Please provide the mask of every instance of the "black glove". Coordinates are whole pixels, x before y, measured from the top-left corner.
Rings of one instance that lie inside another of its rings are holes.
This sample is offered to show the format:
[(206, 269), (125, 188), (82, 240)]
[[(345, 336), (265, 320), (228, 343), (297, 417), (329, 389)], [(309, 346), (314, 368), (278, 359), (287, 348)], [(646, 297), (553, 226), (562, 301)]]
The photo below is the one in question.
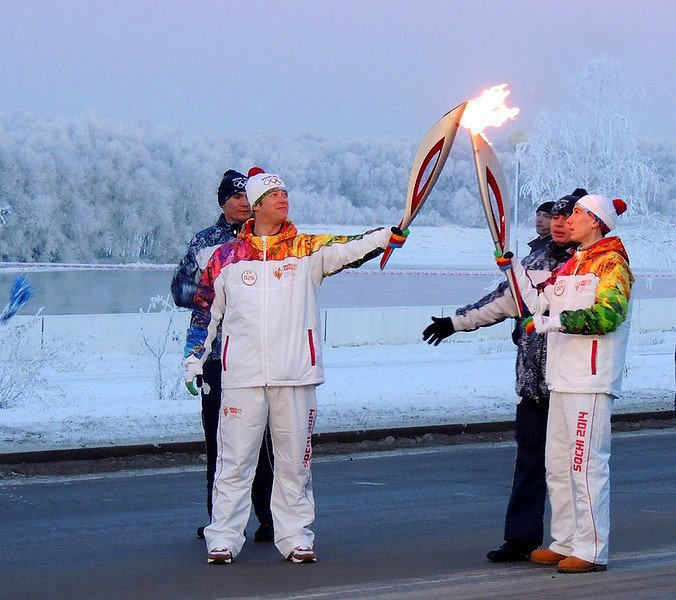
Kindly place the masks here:
[(429, 343), (427, 344), (438, 346), (440, 342), (454, 333), (456, 333), (450, 317), (432, 317), (433, 323), (428, 326), (423, 332), (423, 339)]

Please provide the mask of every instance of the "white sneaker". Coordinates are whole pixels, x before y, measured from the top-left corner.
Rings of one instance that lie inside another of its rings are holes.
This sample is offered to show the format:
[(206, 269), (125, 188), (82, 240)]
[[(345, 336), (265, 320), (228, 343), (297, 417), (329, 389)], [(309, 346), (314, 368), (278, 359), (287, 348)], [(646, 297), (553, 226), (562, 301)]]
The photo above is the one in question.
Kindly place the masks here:
[(311, 547), (295, 547), (286, 559), (296, 563), (308, 563), (317, 561), (317, 557), (315, 553)]
[(207, 558), (207, 563), (212, 564), (227, 564), (231, 563), (233, 559), (231, 551), (227, 548), (214, 548), (209, 551)]

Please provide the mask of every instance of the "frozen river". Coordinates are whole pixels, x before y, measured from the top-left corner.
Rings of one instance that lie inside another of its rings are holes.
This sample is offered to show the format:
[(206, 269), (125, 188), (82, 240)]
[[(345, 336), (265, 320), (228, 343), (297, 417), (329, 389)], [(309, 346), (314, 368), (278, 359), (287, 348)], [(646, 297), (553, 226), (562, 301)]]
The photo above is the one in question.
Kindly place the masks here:
[[(465, 304), (477, 300), (501, 281), (499, 273), (494, 276), (468, 271), (455, 273), (412, 271), (380, 273), (371, 269), (344, 272), (325, 280), (320, 295), (320, 308), (407, 306), (433, 306)], [(132, 313), (148, 306), (150, 298), (159, 295), (168, 295), (172, 270), (123, 270), (101, 270), (36, 271), (27, 274), (36, 294), (22, 314), (29, 314), (43, 307), (43, 314), (95, 314)], [(676, 278), (638, 278), (634, 287), (634, 298), (651, 298), (676, 297)], [(8, 294), (16, 273), (0, 271), (0, 301)]]

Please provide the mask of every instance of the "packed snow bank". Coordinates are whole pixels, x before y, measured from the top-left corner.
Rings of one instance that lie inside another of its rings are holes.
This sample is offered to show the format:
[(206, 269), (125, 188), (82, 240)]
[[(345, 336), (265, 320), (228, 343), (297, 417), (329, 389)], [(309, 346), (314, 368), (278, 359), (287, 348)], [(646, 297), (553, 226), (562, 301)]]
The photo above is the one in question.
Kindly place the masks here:
[[(316, 430), (321, 432), (369, 428), (512, 419), (514, 414), (514, 349), (508, 338), (480, 340), (478, 333), (454, 336), (436, 349), (420, 344), (325, 348), (327, 383), (319, 388), (319, 415)], [(45, 384), (32, 384), (20, 400), (0, 410), (0, 452), (73, 447), (145, 443), (201, 439), (199, 400), (188, 395), (179, 379), (180, 348), (186, 326), (182, 324), (162, 363), (167, 373), (175, 374), (176, 394), (165, 393), (166, 400), (158, 400), (154, 380), (156, 369), (152, 356), (122, 351), (123, 343), (138, 328), (123, 328), (118, 321), (113, 337), (119, 347), (116, 353), (82, 344), (71, 350), (73, 358), (65, 357), (72, 370), (47, 372)], [(483, 270), (496, 273), (488, 230), (452, 226), (424, 227), (415, 225), (406, 246), (394, 254), (387, 269), (430, 269)], [(674, 388), (674, 332), (633, 332), (627, 356), (625, 391), (615, 405), (616, 412), (673, 410)], [(676, 229), (648, 231), (619, 227), (617, 233), (625, 240), (635, 271), (674, 276), (676, 267), (672, 258), (676, 240)], [(300, 226), (301, 231), (348, 233), (362, 231), (362, 226)], [(663, 313), (647, 303), (651, 308), (635, 322), (652, 320), (664, 326)], [(525, 241), (533, 236), (530, 228), (519, 229), (519, 255), (525, 254)], [(368, 268), (377, 268), (376, 260)]]
[[(514, 373), (515, 351), (509, 339), (476, 341), (466, 337), (458, 342), (454, 338), (436, 348), (423, 344), (325, 348), (327, 382), (318, 388), (319, 414), (315, 431), (320, 432), (440, 424), (511, 420), (515, 410)], [(201, 439), (199, 400), (189, 395), (178, 377), (171, 377), (177, 392), (173, 399), (158, 400), (153, 381), (155, 367), (150, 357), (119, 353), (115, 355), (90, 355), (81, 370), (49, 373), (47, 384), (38, 389), (32, 389), (22, 398), (0, 412), (0, 452), (5, 452), (194, 440)], [(674, 409), (674, 347), (676, 332), (650, 332), (630, 336), (624, 393), (615, 403), (615, 412), (635, 412)], [(172, 354), (165, 357), (163, 364), (172, 374), (179, 374), (180, 355)]]

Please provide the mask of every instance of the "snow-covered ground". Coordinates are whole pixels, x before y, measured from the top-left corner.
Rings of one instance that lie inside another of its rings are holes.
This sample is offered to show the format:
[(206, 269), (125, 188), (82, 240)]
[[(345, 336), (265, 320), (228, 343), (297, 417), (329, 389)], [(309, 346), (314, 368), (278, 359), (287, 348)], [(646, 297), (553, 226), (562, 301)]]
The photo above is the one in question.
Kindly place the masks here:
[[(454, 338), (436, 348), (421, 344), (325, 348), (327, 382), (318, 389), (319, 409), (316, 432), (447, 423), (458, 423), (513, 419), (515, 402), (514, 375), (515, 350), (510, 340), (476, 340), (469, 336), (459, 339)], [(0, 409), (0, 452), (201, 439), (199, 400), (189, 395), (180, 382), (180, 357), (177, 353), (164, 358), (165, 372), (170, 374), (176, 393), (168, 399), (158, 400), (153, 383), (155, 368), (150, 355), (87, 352), (86, 348), (78, 348), (67, 370), (47, 370), (45, 383), (32, 384), (21, 398)], [(676, 331), (632, 334), (628, 351), (624, 394), (615, 404), (616, 412), (674, 410), (674, 350)], [(394, 268), (493, 270), (488, 232), (447, 226), (436, 228), (417, 228), (407, 247), (394, 253), (390, 265)], [(674, 256), (660, 245), (650, 248), (637, 233), (627, 236), (633, 265), (641, 271), (674, 274), (660, 256)], [(303, 227), (307, 231), (355, 232), (359, 227)], [(522, 249), (528, 232), (520, 232)]]
[[(421, 344), (325, 348), (327, 382), (318, 388), (319, 412), (316, 428), (318, 432), (431, 424), (476, 422), (513, 419), (516, 398), (514, 387), (514, 348), (509, 340), (457, 341), (452, 339), (436, 348)], [(48, 373), (46, 384), (29, 390), (25, 396), (0, 412), (0, 452), (9, 452), (42, 449), (195, 440), (200, 438), (199, 400), (188, 394), (176, 376), (171, 379), (177, 383), (175, 397), (159, 401), (153, 385), (154, 364), (149, 355), (88, 355), (77, 370)], [(672, 410), (674, 398), (674, 347), (676, 332), (632, 334), (628, 354), (624, 394), (616, 402), (615, 412)], [(180, 355), (167, 356), (164, 362), (168, 374), (179, 374)]]

